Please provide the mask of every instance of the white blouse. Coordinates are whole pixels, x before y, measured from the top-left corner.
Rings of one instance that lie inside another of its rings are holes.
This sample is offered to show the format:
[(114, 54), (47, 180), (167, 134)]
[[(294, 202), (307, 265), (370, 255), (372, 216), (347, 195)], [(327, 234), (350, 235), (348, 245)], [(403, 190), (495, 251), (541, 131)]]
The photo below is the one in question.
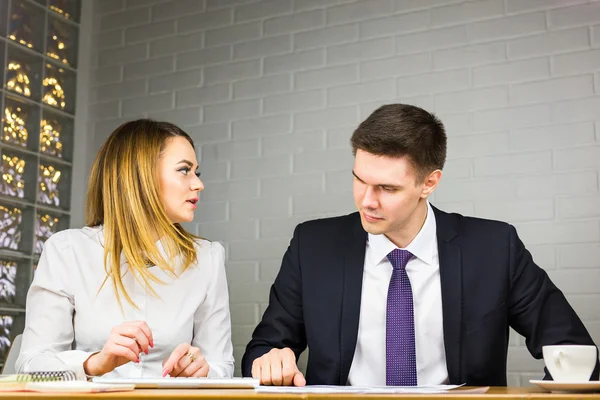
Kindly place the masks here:
[[(69, 369), (84, 377), (83, 363), (93, 353), (101, 350), (112, 328), (126, 321), (141, 320), (146, 322), (153, 334), (154, 348), (149, 349), (149, 354), (141, 353), (139, 363), (128, 362), (105, 375), (112, 377), (161, 377), (162, 363), (180, 343), (188, 343), (199, 348), (209, 364), (209, 377), (232, 377), (234, 366), (228, 293), (224, 263), (224, 248), (218, 243), (200, 239), (196, 241), (197, 262), (176, 277), (155, 266), (150, 271), (166, 284), (150, 283), (159, 296), (154, 296), (138, 283), (128, 269), (125, 261), (122, 265), (124, 286), (139, 309), (134, 309), (121, 294), (122, 312), (120, 308), (110, 279), (100, 288), (106, 276), (104, 264), (103, 227), (86, 227), (58, 232), (46, 241), (33, 281), (28, 293), (26, 307), (26, 321), (21, 350), (15, 367), (20, 372)], [(181, 272), (181, 266), (175, 266), (177, 272)], [(163, 251), (160, 241), (156, 244)]]

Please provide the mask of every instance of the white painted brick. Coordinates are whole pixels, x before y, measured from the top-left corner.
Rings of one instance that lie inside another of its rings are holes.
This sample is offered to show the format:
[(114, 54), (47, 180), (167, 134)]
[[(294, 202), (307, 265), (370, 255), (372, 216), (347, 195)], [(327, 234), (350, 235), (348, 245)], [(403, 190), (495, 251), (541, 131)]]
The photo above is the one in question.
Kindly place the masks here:
[(596, 194), (592, 196), (583, 196), (559, 198), (557, 200), (557, 213), (560, 218), (579, 218), (600, 217), (600, 196)]
[(217, 84), (215, 85), (205, 86), (181, 90), (176, 92), (176, 107), (185, 107), (193, 105), (202, 105), (230, 100), (230, 89), (229, 84)]
[(393, 9), (393, 2), (390, 0), (369, 0), (333, 7), (327, 9), (327, 23), (331, 25), (341, 24), (354, 21), (362, 20), (383, 15), (387, 15), (391, 13)]
[(231, 8), (224, 9), (186, 16), (177, 19), (177, 31), (180, 33), (186, 33), (201, 30), (211, 29), (226, 26), (232, 23), (233, 19), (233, 9)]
[(235, 44), (233, 47), (233, 59), (239, 59), (256, 58), (288, 52), (290, 51), (292, 46), (291, 41), (291, 36), (289, 35), (280, 36), (267, 38)]
[(467, 157), (474, 157), (506, 153), (509, 148), (509, 137), (508, 132), (500, 131), (501, 132), (484, 133), (480, 133), (472, 135), (465, 135), (457, 137), (450, 137), (448, 141), (448, 159)]
[(520, 36), (544, 32), (546, 29), (546, 16), (544, 12), (538, 13), (531, 13), (494, 19), (492, 20), (472, 23), (467, 26), (469, 40), (472, 43), (483, 41), (513, 38)]
[(325, 191), (328, 193), (332, 193), (351, 192), (353, 184), (353, 176), (349, 170), (344, 170), (340, 171), (327, 171), (325, 175)]
[(291, 88), (291, 74), (282, 74), (280, 75), (274, 75), (261, 78), (237, 81), (233, 83), (233, 95), (234, 99), (250, 98), (257, 97), (263, 97), (267, 95), (288, 92)]
[[(269, 218), (260, 221), (259, 232), (259, 237), (269, 239), (279, 239), (291, 237), (295, 227), (307, 218), (299, 216), (293, 216), (295, 217), (283, 218)], [(281, 265), (281, 260), (271, 262), (261, 262), (261, 280), (266, 280), (270, 281), (274, 279), (279, 270)]]
[(360, 23), (360, 32), (361, 38), (368, 38), (382, 36), (388, 36), (396, 34), (425, 30), (430, 25), (430, 15), (429, 11), (420, 11), (415, 13), (394, 15), (390, 17), (381, 18), (365, 21)]
[(98, 101), (103, 101), (113, 99), (120, 99), (138, 96), (146, 94), (146, 79), (137, 79), (122, 82), (100, 86), (96, 88), (96, 97)]
[[(576, 295), (572, 294), (568, 296), (568, 300), (570, 304), (576, 312), (580, 318), (584, 320), (597, 319), (598, 317), (598, 312), (597, 305), (600, 300), (600, 295), (595, 294), (593, 295), (582, 295), (578, 294)], [(589, 324), (585, 325), (589, 328)]]
[(246, 40), (257, 39), (260, 37), (261, 27), (259, 22), (253, 22), (245, 24), (231, 26), (215, 29), (207, 30), (205, 40), (207, 47), (246, 41)]
[[(198, 234), (204, 237), (210, 238), (212, 240), (224, 241), (247, 240), (258, 239), (258, 221), (216, 222), (206, 222), (198, 218)], [(198, 204), (201, 209), (203, 204), (201, 200)]]
[(216, 47), (190, 52), (176, 54), (176, 64), (178, 70), (182, 70), (226, 62), (232, 59), (232, 46), (224, 46), (220, 47)]
[(239, 199), (237, 200), (252, 198), (257, 198), (259, 195), (259, 179), (243, 179), (241, 180), (229, 180), (226, 182), (213, 182), (209, 185), (206, 185), (205, 189), (201, 192), (200, 197), (201, 200), (216, 201), (220, 201), (225, 202), (231, 199)]
[(126, 0), (126, 7), (129, 8), (143, 7), (152, 5), (164, 2), (164, 0)]
[[(422, 108), (426, 110), (434, 110), (433, 96), (429, 95), (424, 96), (420, 96), (408, 97), (399, 96), (393, 101), (396, 103), (400, 103), (413, 105)], [(363, 120), (367, 118), (373, 112), (377, 109), (382, 106), (391, 103), (388, 101), (375, 101), (377, 102), (364, 103), (359, 106), (359, 120)]]
[(114, 130), (124, 123), (129, 121), (132, 119), (129, 117), (119, 117), (121, 118), (107, 119), (103, 120), (94, 124), (95, 141), (94, 142), (96, 148), (100, 148), (102, 144)]
[(503, 0), (479, 0), (458, 4), (435, 8), (431, 9), (431, 27), (450, 25), (462, 24), (462, 23), (495, 17), (503, 15), (504, 11)]
[(200, 202), (198, 208), (195, 214), (195, 218), (203, 222), (208, 222), (225, 221), (227, 218), (227, 203), (221, 202), (212, 202), (205, 201), (200, 204)]
[(534, 359), (528, 351), (526, 347), (516, 347), (511, 349), (510, 355), (507, 359), (507, 368), (512, 371), (519, 372), (526, 372), (539, 371), (537, 374), (537, 379), (543, 378), (544, 364), (543, 360), (538, 360)]
[(164, 55), (173, 54), (199, 49), (203, 47), (202, 43), (203, 43), (204, 32), (197, 32), (192, 34), (180, 35), (158, 40), (150, 43), (150, 53), (152, 57)]
[(103, 14), (119, 11), (124, 8), (124, 0), (105, 0), (105, 1), (94, 3), (94, 12), (98, 14), (98, 15)]
[(290, 215), (289, 210), (290, 212), (289, 200), (286, 198), (275, 198), (273, 199), (261, 199), (233, 200), (230, 201), (230, 214), (232, 220), (239, 220), (241, 221), (251, 219), (271, 218), (280, 217), (285, 217)]
[(598, 111), (600, 108), (600, 97), (590, 97), (592, 98), (571, 100), (560, 102), (555, 102), (551, 104), (551, 120), (555, 122), (568, 122), (586, 120), (593, 120), (598, 118)]
[(348, 213), (356, 210), (352, 194), (348, 192), (341, 193), (315, 194), (298, 195), (293, 197), (293, 210), (296, 215), (312, 215), (322, 213), (334, 212), (335, 213)]
[[(263, 260), (259, 262), (259, 280), (266, 282), (273, 282), (279, 272), (282, 263), (281, 259), (267, 260)], [(259, 314), (262, 315), (268, 304), (259, 304), (260, 312)], [(283, 237), (290, 237), (291, 239), (291, 234), (288, 234)], [(265, 220), (266, 221), (278, 221), (273, 219)], [(278, 238), (279, 239), (283, 238), (280, 235)], [(293, 229), (289, 232), (293, 232)]]
[(553, 219), (554, 215), (554, 203), (552, 199), (536, 199), (534, 200), (523, 200), (504, 202), (484, 202), (475, 204), (475, 215), (482, 218), (499, 220), (511, 223), (523, 221), (535, 221)]
[[(222, 162), (200, 161), (199, 168), (202, 173), (202, 180), (208, 187), (208, 183), (215, 182), (223, 181), (227, 179), (229, 174), (229, 162)], [(215, 202), (215, 204), (222, 204), (224, 207), (228, 204), (225, 202)]]
[(100, 34), (95, 34), (93, 37), (93, 41), (99, 50), (102, 50), (119, 47), (123, 46), (125, 42), (124, 38), (125, 36), (125, 31), (122, 29), (112, 31), (104, 32)]
[(396, 54), (403, 54), (420, 53), (428, 50), (443, 49), (467, 44), (468, 42), (466, 26), (462, 26), (450, 27), (409, 34), (405, 34), (395, 37), (395, 50)]
[(149, 117), (154, 119), (167, 121), (175, 124), (181, 127), (186, 128), (190, 126), (194, 126), (200, 123), (200, 118), (201, 112), (199, 107), (193, 107), (189, 108), (179, 108), (174, 110), (168, 111), (155, 112), (149, 113)]
[(325, 110), (301, 112), (295, 115), (294, 122), (294, 130), (305, 130), (326, 129), (334, 127), (346, 126), (349, 124), (357, 123), (357, 111), (355, 107), (350, 106), (346, 107), (329, 108)]
[(294, 50), (301, 50), (346, 43), (356, 41), (358, 38), (358, 24), (347, 24), (338, 26), (323, 28), (325, 29), (315, 29), (305, 32), (294, 34)]
[(151, 95), (147, 95), (140, 97), (123, 100), (123, 115), (125, 116), (129, 115), (136, 116), (147, 112), (165, 110), (173, 108), (173, 93), (163, 93), (165, 94)]
[(351, 3), (356, 0), (294, 0), (294, 11), (300, 11), (308, 9), (323, 8), (332, 7), (330, 6), (339, 5), (345, 3)]
[(459, 92), (452, 92), (434, 95), (435, 103), (435, 108), (436, 112), (444, 113), (469, 111), (493, 108), (505, 106), (508, 104), (508, 91), (506, 87), (492, 87)]
[(113, 29), (117, 29), (144, 24), (150, 22), (150, 9), (137, 9), (133, 10), (127, 10), (114, 13), (101, 17), (99, 27), (101, 31), (105, 31)]
[(396, 0), (394, 3), (396, 12), (407, 12), (419, 9), (428, 9), (434, 7), (451, 4), (461, 3), (464, 0)]
[(94, 81), (95, 85), (119, 82), (122, 80), (123, 69), (122, 66), (116, 65), (118, 66), (112, 66), (100, 68), (96, 69), (92, 74)]
[(527, 249), (532, 255), (534, 261), (537, 265), (546, 270), (552, 269), (556, 268), (556, 255), (555, 246), (546, 244), (544, 245), (531, 245), (527, 244)]
[(518, 61), (508, 62), (472, 68), (474, 86), (483, 86), (496, 85), (502, 83), (509, 83), (548, 78), (550, 77), (550, 63), (549, 58), (545, 57)]
[(292, 0), (268, 0), (260, 2), (237, 6), (234, 9), (234, 22), (243, 22), (251, 20), (261, 19), (289, 12), (292, 10)]
[(563, 78), (526, 83), (516, 84), (511, 87), (510, 98), (511, 104), (524, 104), (542, 102), (548, 102), (573, 98), (589, 96), (593, 94), (593, 75), (583, 75), (581, 76)]
[(511, 128), (517, 128), (534, 126), (538, 126), (540, 122), (551, 120), (551, 111), (549, 105), (535, 105), (529, 106), (513, 107), (495, 110), (485, 110), (477, 112), (473, 116), (473, 126), (475, 131), (484, 130), (497, 130)]
[(235, 304), (230, 306), (230, 312), (231, 316), (232, 324), (241, 324), (254, 325), (258, 323), (258, 308), (256, 304)]
[(162, 57), (140, 62), (127, 64), (124, 67), (124, 79), (129, 79), (139, 77), (161, 74), (174, 71), (174, 59), (171, 57)]
[(314, 70), (297, 72), (295, 75), (295, 89), (302, 89), (317, 88), (325, 86), (332, 86), (340, 84), (356, 82), (358, 81), (358, 69), (356, 65), (349, 65), (345, 66), (331, 67)]
[(522, 58), (563, 52), (567, 52), (589, 48), (590, 42), (588, 29), (584, 28), (555, 31), (551, 31), (541, 34), (512, 40), (507, 43), (508, 54), (509, 58)]
[(205, 0), (170, 0), (167, 2), (159, 4), (152, 7), (152, 17), (153, 21), (158, 21), (176, 18), (200, 12), (205, 10)]
[(587, 144), (594, 142), (594, 125), (590, 122), (583, 122), (561, 125), (557, 125), (514, 130), (511, 135), (512, 147), (519, 150), (534, 150), (551, 149), (559, 147)]
[(487, 178), (483, 180), (459, 179), (452, 179), (442, 180), (438, 188), (435, 193), (436, 202), (454, 202), (467, 201), (490, 200), (512, 200), (515, 198), (514, 189), (514, 180), (507, 178)]
[(394, 49), (393, 38), (384, 38), (382, 39), (378, 39), (354, 43), (330, 46), (326, 49), (327, 61), (328, 64), (337, 64), (365, 60), (369, 60), (393, 55)]
[(235, 159), (256, 158), (260, 157), (260, 144), (258, 139), (253, 139), (249, 140), (233, 141), (228, 142), (214, 143), (208, 143), (202, 146), (202, 161), (226, 161)]
[(505, 44), (501, 42), (500, 43), (494, 42), (494, 43), (471, 45), (467, 47), (455, 48), (433, 51), (433, 67), (438, 70), (483, 65), (506, 60), (506, 51)]
[(322, 171), (343, 170), (349, 171), (352, 167), (353, 163), (353, 154), (347, 149), (332, 149), (327, 151), (311, 152), (307, 152), (294, 155), (293, 171), (294, 173), (303, 174)]
[(398, 78), (397, 83), (397, 93), (402, 96), (411, 96), (425, 94), (430, 94), (469, 89), (470, 83), (470, 69), (459, 69), (434, 73), (430, 73), (406, 77)]
[(353, 104), (359, 104), (366, 101), (385, 100), (392, 100), (396, 94), (394, 79), (391, 78), (382, 80), (336, 87), (328, 89), (328, 106), (339, 106)]
[(126, 64), (126, 63), (144, 60), (147, 59), (148, 49), (146, 44), (138, 44), (129, 46), (112, 49), (103, 50), (98, 53), (98, 66), (101, 67), (109, 66)]
[(259, 115), (260, 109), (260, 100), (247, 100), (245, 101), (240, 101), (216, 105), (208, 105), (204, 106), (204, 122), (213, 122), (228, 121), (233, 117), (238, 119), (249, 118)]
[[(463, 215), (475, 215), (474, 208), (472, 203), (466, 201), (454, 202), (440, 202), (430, 197), (429, 200), (432, 201), (435, 206), (443, 210), (449, 211), (453, 213), (457, 213)], [(437, 190), (434, 194), (434, 198), (437, 192)]]
[(127, 28), (125, 32), (125, 39), (127, 44), (149, 41), (158, 38), (171, 35), (175, 33), (175, 21), (166, 21), (162, 22), (157, 22), (135, 27)]
[(587, 147), (582, 147), (566, 149), (557, 149), (554, 153), (554, 167), (559, 170), (571, 169), (590, 168), (600, 169), (600, 146), (585, 146)]
[(527, 11), (538, 10), (552, 9), (553, 8), (562, 7), (574, 4), (578, 4), (587, 2), (587, 0), (530, 0), (526, 1), (518, 0), (506, 0), (506, 9), (507, 13), (518, 13)]
[(90, 114), (94, 116), (96, 120), (97, 119), (105, 119), (116, 118), (120, 116), (120, 101), (112, 101), (108, 102), (100, 103), (94, 105), (90, 107)]
[(206, 0), (206, 8), (207, 10), (211, 10), (226, 7), (257, 2), (257, 0)]
[(229, 123), (217, 123), (211, 124), (203, 123), (202, 125), (189, 127), (188, 132), (195, 142), (199, 143), (216, 142), (220, 142), (229, 140), (231, 136), (230, 134)]
[(302, 153), (308, 151), (323, 150), (324, 146), (323, 132), (319, 131), (314, 132), (296, 132), (287, 135), (267, 136), (262, 137), (262, 154), (265, 156), (284, 154)]
[(250, 60), (222, 65), (206, 67), (204, 70), (204, 82), (207, 84), (230, 81), (245, 78), (258, 77), (260, 74), (260, 60)]
[(550, 28), (558, 28), (582, 25), (600, 22), (600, 3), (594, 4), (586, 4), (562, 8), (549, 11), (548, 18)]
[(277, 115), (279, 116), (263, 117), (245, 120), (233, 121), (232, 126), (232, 131), (234, 139), (258, 137), (289, 133), (291, 126), (291, 119), (290, 115)]
[(588, 243), (584, 244), (578, 244), (558, 246), (558, 263), (561, 268), (600, 268), (600, 244), (596, 243)]
[(453, 179), (468, 178), (472, 176), (473, 164), (471, 159), (461, 158), (463, 159), (448, 159), (443, 169), (443, 175), (444, 179)]
[(360, 79), (363, 80), (377, 79), (383, 76), (400, 76), (418, 74), (431, 71), (432, 62), (430, 53), (422, 53), (409, 56), (402, 56), (379, 60), (364, 62), (360, 64)]
[(600, 50), (592, 50), (588, 51), (565, 54), (554, 56), (552, 62), (552, 70), (553, 74), (573, 74), (598, 71), (600, 70)]
[(473, 132), (472, 125), (472, 117), (470, 113), (444, 114), (440, 113), (436, 113), (443, 123), (448, 137), (471, 134)]
[(592, 27), (592, 45), (595, 47), (599, 47), (600, 45), (600, 25), (596, 25)]
[(356, 126), (348, 126), (326, 130), (326, 148), (339, 148), (350, 149), (350, 138), (352, 134), (356, 128)]
[[(300, 195), (310, 193), (321, 193), (323, 185), (323, 173), (311, 173), (309, 174), (304, 174), (281, 177), (265, 178), (261, 179), (261, 197), (270, 199), (274, 198)], [(289, 235), (292, 231), (287, 232)]]
[(306, 91), (297, 91), (293, 93), (280, 95), (268, 96), (263, 99), (263, 110), (265, 114), (273, 114), (296, 111), (303, 111), (321, 108), (325, 105), (325, 92), (321, 90), (308, 90)]
[(552, 168), (552, 158), (550, 152), (540, 152), (538, 153), (529, 153), (484, 157), (486, 158), (476, 158), (474, 161), (474, 172), (475, 176), (499, 176), (513, 174), (520, 175), (546, 172)]
[(291, 32), (312, 30), (323, 27), (325, 23), (325, 14), (323, 10), (316, 10), (302, 13), (297, 13), (292, 15), (273, 18), (269, 19), (264, 22), (264, 35), (277, 35)]
[[(248, 241), (232, 242), (230, 245), (230, 260), (235, 261), (259, 261), (273, 259), (281, 259), (289, 243), (289, 240), (275, 239), (263, 239), (255, 241)], [(270, 284), (264, 283), (262, 288), (258, 283), (251, 283), (246, 288), (233, 291), (229, 293), (239, 293), (237, 302), (253, 302), (260, 301), (264, 303), (268, 303), (268, 296)], [(231, 300), (233, 303), (233, 295)], [(268, 216), (268, 209), (266, 213)]]
[(516, 193), (518, 197), (523, 199), (532, 198), (541, 198), (550, 197), (563, 194), (584, 194), (598, 191), (598, 174), (594, 171), (582, 171), (584, 172), (562, 173), (556, 173), (549, 175), (543, 175), (527, 177), (520, 177), (515, 179), (516, 187)]
[(597, 294), (598, 282), (600, 282), (600, 269), (571, 269), (567, 270), (561, 270), (549, 271), (548, 273), (553, 282), (566, 294)]
[[(566, 222), (562, 221), (538, 222), (525, 222), (519, 224), (519, 234), (522, 240), (527, 243), (538, 244), (579, 243), (582, 242), (592, 242), (600, 240), (600, 224), (596, 221), (592, 220), (586, 221), (578, 221), (575, 220)], [(563, 281), (560, 285), (564, 285)]]
[(192, 70), (150, 77), (149, 83), (150, 85), (150, 92), (157, 92), (173, 90), (199, 86), (202, 81), (202, 70)]
[(317, 49), (301, 52), (295, 52), (291, 54), (282, 55), (278, 56), (266, 57), (263, 62), (264, 64), (264, 74), (285, 72), (317, 67), (324, 66), (325, 62), (325, 49)]

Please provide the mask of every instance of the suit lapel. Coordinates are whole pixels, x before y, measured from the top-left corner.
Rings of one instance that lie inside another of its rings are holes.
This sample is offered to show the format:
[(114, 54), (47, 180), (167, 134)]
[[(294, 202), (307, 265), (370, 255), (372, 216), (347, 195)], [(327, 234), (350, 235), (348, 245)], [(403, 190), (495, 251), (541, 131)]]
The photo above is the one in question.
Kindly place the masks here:
[(340, 366), (340, 385), (346, 385), (356, 346), (359, 323), (363, 273), (366, 248), (367, 234), (363, 229), (360, 220), (359, 214), (356, 212), (356, 218), (353, 222), (352, 235), (343, 247), (344, 255), (342, 312), (341, 317), (340, 348), (341, 361)]
[(449, 379), (451, 384), (461, 384), (461, 339), (462, 317), (462, 268), (461, 249), (458, 244), (453, 244), (452, 241), (458, 234), (456, 218), (433, 207), (436, 219), (439, 257), (442, 301), (444, 342)]

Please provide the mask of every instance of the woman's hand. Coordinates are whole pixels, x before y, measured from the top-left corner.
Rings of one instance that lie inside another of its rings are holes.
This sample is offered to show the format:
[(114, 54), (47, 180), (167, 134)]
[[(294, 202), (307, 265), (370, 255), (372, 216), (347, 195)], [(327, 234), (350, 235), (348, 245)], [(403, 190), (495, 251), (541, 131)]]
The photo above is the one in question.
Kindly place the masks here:
[(205, 358), (202, 354), (199, 348), (191, 346), (190, 344), (185, 343), (178, 345), (168, 358), (163, 363), (163, 377), (168, 374), (173, 377), (206, 377), (210, 368)]
[(101, 351), (93, 354), (84, 363), (84, 370), (87, 375), (94, 376), (103, 375), (128, 362), (139, 362), (139, 354), (142, 352), (148, 354), (150, 348), (154, 347), (152, 333), (145, 321), (127, 321), (118, 326), (112, 328), (111, 332)]

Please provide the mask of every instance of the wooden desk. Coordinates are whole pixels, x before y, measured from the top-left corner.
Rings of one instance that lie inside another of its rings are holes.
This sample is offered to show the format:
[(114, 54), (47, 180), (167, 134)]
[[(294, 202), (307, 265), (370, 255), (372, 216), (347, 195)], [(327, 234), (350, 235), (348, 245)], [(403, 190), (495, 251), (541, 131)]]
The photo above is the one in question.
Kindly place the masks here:
[(0, 399), (25, 399), (32, 398), (81, 400), (98, 399), (123, 399), (127, 400), (140, 399), (189, 399), (193, 398), (207, 400), (224, 399), (247, 400), (325, 400), (366, 399), (370, 400), (398, 398), (405, 400), (418, 400), (450, 398), (455, 399), (465, 398), (473, 400), (516, 400), (535, 399), (570, 400), (579, 399), (600, 400), (600, 393), (576, 394), (549, 393), (537, 388), (503, 387), (494, 387), (484, 394), (462, 394), (457, 390), (448, 393), (433, 395), (416, 394), (390, 395), (339, 394), (271, 394), (257, 393), (252, 390), (207, 390), (141, 389), (128, 392), (82, 394), (34, 393), (30, 392), (12, 393), (0, 393)]

